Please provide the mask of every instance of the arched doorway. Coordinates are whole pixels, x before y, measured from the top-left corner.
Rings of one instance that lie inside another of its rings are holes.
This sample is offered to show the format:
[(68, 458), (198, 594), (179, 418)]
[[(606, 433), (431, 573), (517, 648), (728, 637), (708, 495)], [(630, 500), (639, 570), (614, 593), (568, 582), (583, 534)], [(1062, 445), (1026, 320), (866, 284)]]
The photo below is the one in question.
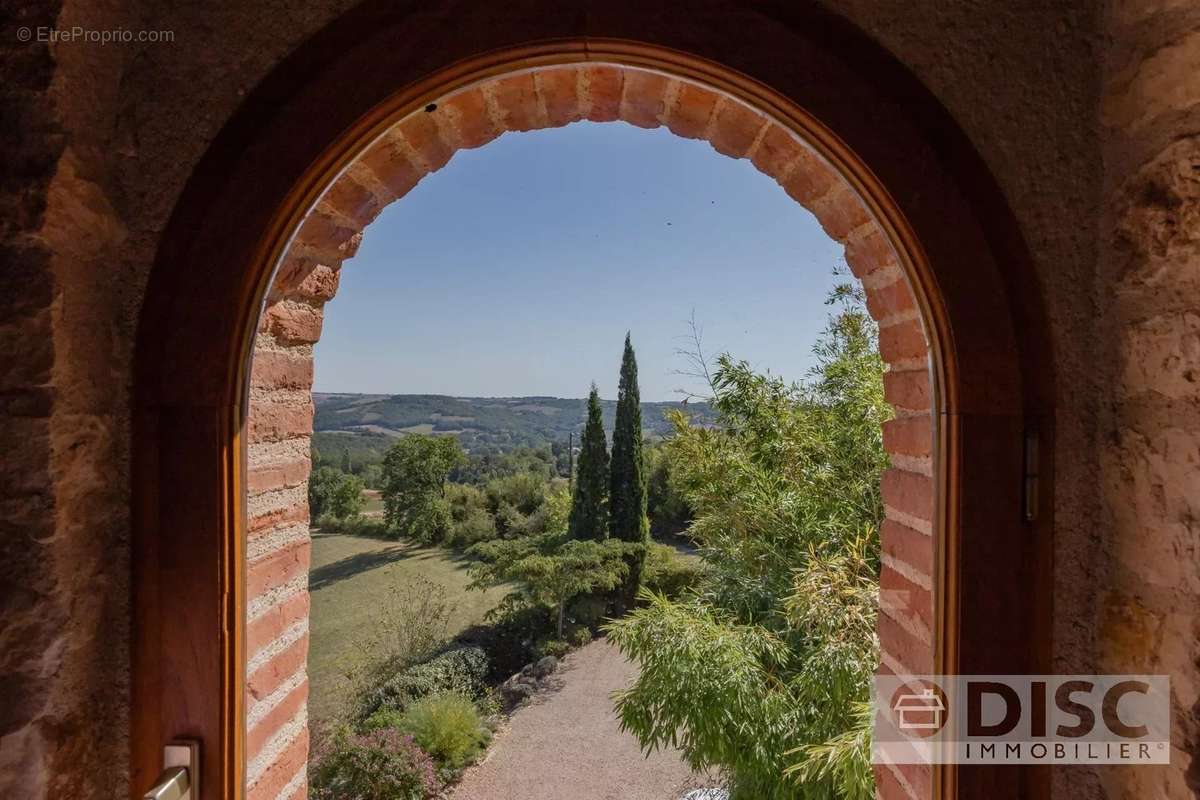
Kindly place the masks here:
[[(375, 103), (364, 102), (362, 85), (336, 84), (354, 58), (334, 62), (300, 92), (284, 116), (296, 123), (328, 101), (337, 105), (344, 129), (305, 132), (303, 146), (278, 137), (286, 128), (255, 129), (253, 113), (224, 137), (232, 149), (210, 152), (210, 172), (198, 174), (167, 238), (145, 313), (139, 362), (139, 470), (138, 684), (134, 784), (154, 770), (158, 741), (193, 729), (208, 745), (204, 783), (235, 797), (242, 787), (244, 757), (258, 758), (254, 782), (284, 755), (262, 747), (303, 749), (297, 737), (260, 736), (251, 755), (242, 733), (244, 664), (271, 636), (245, 627), (247, 610), (255, 621), (304, 605), (279, 588), (294, 583), (304, 558), (284, 541), (260, 554), (243, 575), (247, 515), (243, 482), (270, 484), (273, 464), (253, 464), (243, 477), (245, 447), (263, 425), (294, 431), (312, 423), (308, 408), (271, 408), (256, 392), (288, 377), (319, 330), (319, 301), (333, 294), (328, 277), (376, 210), (382, 190), (399, 197), (419, 169), (437, 169), (457, 147), (476, 146), (502, 131), (560, 124), (585, 116), (667, 124), (678, 134), (706, 138), (724, 153), (751, 158), (815, 211), (832, 236), (847, 243), (851, 264), (868, 283), (881, 318), (908, 308), (883, 355), (904, 374), (930, 363), (929, 381), (903, 380), (915, 413), (937, 434), (927, 472), (902, 468), (885, 479), (885, 499), (895, 511), (884, 539), (910, 568), (924, 544), (904, 545), (905, 532), (939, 536), (922, 573), (940, 604), (923, 608), (930, 641), (881, 623), (881, 636), (894, 665), (914, 671), (1028, 672), (1036, 654), (1033, 544), (1022, 462), (1035, 400), (1024, 384), (1016, 330), (1022, 311), (1008, 307), (1006, 277), (998, 267), (1005, 225), (979, 225), (994, 197), (968, 199), (969, 163), (950, 170), (954, 149), (934, 150), (901, 108), (880, 107), (905, 122), (892, 141), (852, 120), (856, 95), (802, 80), (791, 97), (709, 60), (650, 45), (591, 39), (503, 50), (449, 67), (395, 94), (381, 76), (365, 82), (380, 95)], [(247, 374), (262, 298), (268, 303), (258, 343), (282, 368), (272, 378)], [(928, 780), (951, 794), (999, 784), (974, 769), (958, 777), (947, 770)], [(844, 125), (834, 127), (798, 106), (836, 111)], [(826, 52), (812, 49), (810, 65), (831, 71)], [(196, 244), (214, 235), (224, 240), (206, 255)], [(283, 786), (291, 775), (284, 767), (269, 783)], [(1004, 780), (1023, 782), (1029, 776), (1009, 772)], [(854, 91), (869, 89), (840, 74)], [(1050, 452), (1042, 428), (1042, 458)], [(283, 266), (269, 287), (271, 267)]]

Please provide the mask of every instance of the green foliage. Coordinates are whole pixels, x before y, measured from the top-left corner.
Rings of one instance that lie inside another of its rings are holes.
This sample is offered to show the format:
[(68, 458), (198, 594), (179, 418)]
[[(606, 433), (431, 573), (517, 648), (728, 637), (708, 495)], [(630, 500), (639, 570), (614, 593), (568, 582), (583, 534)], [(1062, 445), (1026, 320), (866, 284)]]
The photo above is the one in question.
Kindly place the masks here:
[(314, 751), (309, 773), (310, 795), (314, 800), (426, 800), (437, 795), (443, 789), (432, 760), (414, 741), (413, 737), (392, 729), (381, 729), (359, 735), (343, 732), (331, 739), (326, 748)]
[(646, 592), (646, 606), (609, 626), (609, 637), (641, 667), (638, 680), (617, 698), (620, 719), (647, 746), (677, 744), (694, 767), (719, 768), (729, 773), (734, 799), (865, 798), (873, 793), (862, 707), (878, 657), (874, 628), (879, 564), (878, 529), (883, 513), (877, 484), (887, 461), (879, 430), (889, 411), (884, 402), (875, 328), (863, 310), (861, 296), (845, 290), (836, 297), (844, 303), (814, 350), (819, 365), (806, 384), (793, 387), (724, 356), (718, 359), (711, 386), (723, 426), (713, 429), (693, 425), (677, 414), (677, 434), (665, 444), (674, 481), (696, 513), (689, 530), (707, 566), (696, 588), (675, 601)]
[(510, 505), (523, 515), (529, 515), (535, 512), (545, 500), (545, 493), (549, 478), (545, 475), (529, 472), (521, 472), (490, 480), (486, 486), (487, 505), (494, 514), (502, 505)]
[(366, 488), (373, 489), (381, 488), (383, 476), (382, 463), (363, 464), (358, 474)]
[(609, 540), (599, 541), (569, 539), (564, 533), (548, 533), (514, 540), (497, 540), (476, 545), (470, 551), (481, 559), (471, 567), (475, 587), (482, 588), (513, 582), (517, 587), (511, 595), (521, 602), (553, 609), (556, 617), (556, 638), (563, 638), (566, 605), (573, 597), (596, 590), (609, 590), (619, 585), (627, 573), (626, 559), (634, 545)]
[(454, 520), (444, 540), (445, 545), (456, 548), (467, 548), (479, 542), (494, 538), (498, 534), (494, 518), (483, 509), (474, 509), (466, 516), (460, 520)]
[(493, 538), (497, 535), (495, 522), (488, 509), (487, 496), (483, 491), (473, 486), (454, 484), (449, 484), (446, 488), (446, 500), (450, 510), (451, 524), (443, 542), (448, 546), (458, 548), (466, 548), (475, 543)]
[(571, 496), (566, 486), (566, 482), (561, 479), (556, 479), (546, 488), (544, 500), (537, 510), (530, 515), (526, 523), (526, 530), (532, 534), (552, 533), (564, 531), (568, 528), (571, 505)]
[(547, 639), (538, 643), (535, 649), (535, 654), (538, 659), (548, 656), (556, 658), (561, 658), (571, 651), (572, 646), (568, 641), (561, 639)]
[(673, 547), (656, 543), (650, 543), (646, 555), (643, 573), (643, 586), (651, 592), (672, 599), (682, 596), (685, 591), (700, 584), (703, 573), (702, 562), (698, 559), (687, 559), (679, 555)]
[(573, 647), (580, 647), (585, 645), (592, 641), (593, 637), (592, 631), (587, 626), (578, 626), (569, 631), (567, 638), (569, 644)]
[(358, 478), (333, 467), (324, 466), (317, 469), (310, 476), (308, 486), (310, 513), (314, 519), (326, 516), (338, 521), (348, 521), (357, 518), (361, 512), (365, 503), (362, 493), (364, 488), (362, 481)]
[(740, 624), (729, 615), (695, 599), (678, 604), (647, 592), (643, 596), (647, 604), (609, 627), (609, 639), (639, 665), (639, 675), (633, 686), (617, 694), (616, 703), (622, 727), (637, 735), (646, 751), (663, 746), (679, 747), (694, 769), (716, 767), (730, 770), (738, 797), (771, 800), (794, 797), (782, 771), (788, 766), (781, 755), (796, 738), (795, 727), (804, 715), (790, 703), (787, 693), (774, 686), (774, 671), (786, 663), (789, 653), (783, 641), (761, 626)]
[(652, 535), (656, 537), (677, 535), (687, 527), (692, 518), (692, 511), (685, 497), (672, 483), (671, 476), (670, 459), (664, 445), (660, 443), (644, 449), (647, 478), (647, 514)]
[(370, 638), (360, 644), (361, 656), (347, 675), (354, 695), (359, 698), (360, 716), (368, 714), (379, 706), (378, 687), (410, 666), (426, 660), (445, 643), (454, 607), (448, 602), (446, 587), (423, 578), (417, 578), (394, 586), (388, 594), (380, 599), (373, 615)]
[[(647, 514), (647, 483), (643, 449), (640, 392), (638, 384), (636, 357), (627, 333), (621, 364), (610, 473), (609, 516), (610, 537), (621, 541), (644, 544), (648, 541), (649, 529)], [(640, 584), (645, 549), (632, 552), (627, 558), (627, 573), (616, 599), (618, 614), (631, 607)]]
[(863, 765), (870, 762), (871, 752), (872, 705), (868, 702), (859, 702), (854, 704), (852, 712), (853, 723), (851, 728), (821, 744), (803, 746), (795, 753), (787, 754), (799, 756), (799, 760), (788, 767), (784, 773), (804, 784), (815, 784), (827, 779), (832, 781), (846, 800), (872, 800), (875, 796), (874, 780), (870, 771), (863, 769)]
[(592, 629), (598, 628), (605, 621), (609, 614), (609, 599), (605, 596), (593, 594), (582, 594), (573, 599), (567, 606), (567, 617), (576, 624)]
[(453, 438), (420, 436), (413, 435), (400, 439), (389, 450), (384, 460), (382, 493), (384, 501), (384, 515), (389, 527), (400, 535), (427, 543), (440, 541), (450, 527), (451, 517), (445, 493), (447, 475), (454, 467), (463, 464), (465, 457), (457, 441)]
[(349, 452), (355, 471), (366, 480), (362, 472), (372, 465), (381, 465), (386, 451), (396, 440), (395, 436), (365, 431), (322, 430), (319, 425), (312, 438), (313, 466), (339, 466), (342, 452)]
[(445, 498), (450, 509), (452, 518), (456, 522), (466, 518), (476, 511), (489, 512), (487, 493), (475, 486), (455, 483), (450, 483), (445, 488)]
[(360, 728), (363, 732), (368, 732), (390, 728), (399, 729), (404, 719), (404, 712), (388, 707), (381, 707), (363, 721)]
[(521, 602), (519, 597), (509, 595), (489, 614), (487, 623), (470, 627), (458, 637), (458, 641), (486, 652), (490, 662), (488, 681), (495, 683), (502, 682), (535, 658), (535, 648), (538, 642), (552, 634), (554, 623), (549, 609)]
[(528, 520), (514, 505), (504, 502), (497, 508), (493, 518), (497, 533), (500, 537), (511, 538), (522, 536), (527, 533)]
[(330, 496), (328, 510), (335, 518), (343, 520), (351, 520), (356, 518), (360, 515), (365, 504), (365, 499), (363, 494), (364, 484), (357, 476), (347, 475), (339, 483)]
[(493, 480), (507, 477), (512, 475), (528, 473), (547, 480), (561, 475), (565, 477), (565, 457), (563, 461), (563, 469), (559, 468), (559, 455), (555, 452), (557, 443), (553, 443), (548, 447), (531, 448), (527, 447), (519, 447), (507, 452), (491, 452), (471, 453), (466, 464), (453, 470), (450, 477), (454, 482), (483, 486)]
[(470, 485), (447, 484), (445, 497), (449, 507), (451, 522), (443, 542), (447, 546), (465, 549), (476, 543), (495, 538), (511, 538), (566, 530), (570, 499), (564, 479), (546, 477), (539, 473), (520, 473), (489, 481), (485, 491)]
[(449, 692), (425, 697), (413, 704), (404, 715), (399, 726), (400, 730), (409, 733), (417, 744), (432, 756), (439, 765), (454, 770), (460, 769), (470, 763), (490, 739), (490, 733), (473, 702), (460, 694)]
[(573, 539), (602, 540), (608, 537), (608, 484), (609, 456), (602, 422), (598, 390), (593, 383), (587, 403), (587, 420), (580, 443), (568, 529)]
[(390, 538), (386, 523), (381, 519), (368, 517), (360, 515), (350, 519), (339, 519), (328, 514), (315, 518), (314, 526), (326, 533), (335, 533), (368, 538)]
[(361, 708), (363, 717), (369, 718), (381, 711), (403, 712), (420, 699), (430, 695), (450, 692), (473, 699), (482, 695), (489, 672), (489, 657), (483, 649), (478, 647), (460, 647), (442, 653), (423, 662), (407, 667), (376, 686), (364, 697)]

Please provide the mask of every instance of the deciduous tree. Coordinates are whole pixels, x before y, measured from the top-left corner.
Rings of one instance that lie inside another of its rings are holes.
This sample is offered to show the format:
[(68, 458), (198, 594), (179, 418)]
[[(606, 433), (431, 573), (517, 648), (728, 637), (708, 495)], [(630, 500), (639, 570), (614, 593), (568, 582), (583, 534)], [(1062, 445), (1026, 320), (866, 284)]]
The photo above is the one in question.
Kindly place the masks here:
[(449, 507), (445, 497), (446, 478), (451, 470), (465, 462), (465, 455), (455, 437), (439, 437), (411, 435), (400, 439), (389, 449), (384, 459), (382, 485), (385, 520), (389, 528), (399, 534), (424, 542), (438, 541), (443, 537), (451, 522)]
[(333, 467), (321, 467), (310, 475), (308, 487), (309, 504), (311, 517), (316, 520), (324, 516), (332, 517), (339, 521), (351, 521), (358, 517), (365, 504), (362, 493), (364, 485), (358, 477), (346, 474)]

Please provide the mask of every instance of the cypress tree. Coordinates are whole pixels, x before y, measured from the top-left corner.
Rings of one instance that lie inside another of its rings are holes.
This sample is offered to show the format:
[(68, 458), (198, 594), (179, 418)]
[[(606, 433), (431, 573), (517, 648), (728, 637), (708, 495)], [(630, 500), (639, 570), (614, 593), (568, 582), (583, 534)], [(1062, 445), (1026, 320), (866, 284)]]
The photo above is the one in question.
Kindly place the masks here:
[(607, 506), (609, 458), (597, 387), (593, 383), (587, 405), (587, 419), (581, 442), (568, 525), (570, 536), (577, 539), (603, 540), (608, 537), (608, 510)]
[[(609, 529), (611, 538), (633, 543), (647, 544), (649, 539), (649, 527), (647, 515), (647, 481), (643, 453), (640, 394), (638, 383), (636, 357), (627, 332), (622, 360), (613, 441), (610, 480), (610, 506)], [(645, 554), (644, 550), (628, 557), (629, 570), (624, 586), (619, 588), (616, 599), (617, 613), (622, 613), (632, 606), (639, 587)]]

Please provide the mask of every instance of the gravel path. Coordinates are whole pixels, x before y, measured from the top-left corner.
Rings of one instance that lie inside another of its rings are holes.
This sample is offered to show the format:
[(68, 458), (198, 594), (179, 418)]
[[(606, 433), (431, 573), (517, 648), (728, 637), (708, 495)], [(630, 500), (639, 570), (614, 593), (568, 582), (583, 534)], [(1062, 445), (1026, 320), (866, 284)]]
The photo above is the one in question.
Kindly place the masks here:
[(690, 788), (717, 785), (693, 774), (675, 751), (656, 752), (648, 758), (642, 756), (637, 739), (619, 729), (610, 697), (614, 691), (629, 684), (637, 669), (606, 641), (597, 640), (567, 656), (552, 679), (554, 687), (540, 692), (525, 706), (517, 710), (493, 742), (484, 761), (468, 771), (459, 785), (449, 795), (452, 800), (676, 800)]

